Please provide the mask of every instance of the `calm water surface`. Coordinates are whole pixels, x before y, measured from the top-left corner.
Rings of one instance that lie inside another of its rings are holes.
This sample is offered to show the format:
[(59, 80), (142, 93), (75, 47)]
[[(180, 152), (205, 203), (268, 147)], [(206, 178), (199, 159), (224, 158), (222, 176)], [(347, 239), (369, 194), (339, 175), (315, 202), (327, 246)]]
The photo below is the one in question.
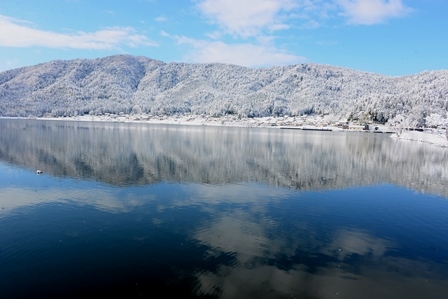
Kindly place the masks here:
[(434, 146), (395, 140), (384, 134), (317, 132), (305, 132), (292, 130), (174, 126), (139, 124), (62, 122), (0, 119), (0, 298), (161, 298), (216, 298), (448, 298), (448, 151)]

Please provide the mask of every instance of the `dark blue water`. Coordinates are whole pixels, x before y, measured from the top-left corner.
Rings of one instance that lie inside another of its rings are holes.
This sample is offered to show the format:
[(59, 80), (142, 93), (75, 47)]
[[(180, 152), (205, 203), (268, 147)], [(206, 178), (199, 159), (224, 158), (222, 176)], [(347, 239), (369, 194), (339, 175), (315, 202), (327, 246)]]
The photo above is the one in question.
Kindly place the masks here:
[(0, 120), (0, 298), (312, 298), (448, 298), (448, 292), (448, 159), (446, 149), (420, 144), (402, 143), (382, 134), (370, 134), (287, 131), (268, 129), (221, 128), (117, 124), (98, 124), (13, 120)]

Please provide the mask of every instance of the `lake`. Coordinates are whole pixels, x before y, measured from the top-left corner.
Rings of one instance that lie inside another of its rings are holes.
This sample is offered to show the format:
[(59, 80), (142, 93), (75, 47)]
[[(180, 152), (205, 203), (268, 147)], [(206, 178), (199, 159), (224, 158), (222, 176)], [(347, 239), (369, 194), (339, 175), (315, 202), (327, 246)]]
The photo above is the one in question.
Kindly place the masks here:
[(241, 298), (448, 298), (448, 150), (430, 145), (393, 139), (386, 134), (323, 132), (261, 128), (244, 128), (0, 119), (0, 298)]

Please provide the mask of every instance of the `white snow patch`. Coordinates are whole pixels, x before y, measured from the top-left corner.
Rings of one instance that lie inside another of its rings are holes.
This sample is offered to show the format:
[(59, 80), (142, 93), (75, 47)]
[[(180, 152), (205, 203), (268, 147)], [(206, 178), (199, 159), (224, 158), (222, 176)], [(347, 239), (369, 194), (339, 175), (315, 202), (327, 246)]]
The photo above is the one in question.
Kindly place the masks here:
[(396, 133), (391, 135), (391, 137), (400, 139), (404, 140), (408, 140), (421, 142), (428, 143), (448, 148), (448, 144), (447, 133), (442, 130), (429, 130), (424, 132), (414, 131), (405, 131), (401, 133)]

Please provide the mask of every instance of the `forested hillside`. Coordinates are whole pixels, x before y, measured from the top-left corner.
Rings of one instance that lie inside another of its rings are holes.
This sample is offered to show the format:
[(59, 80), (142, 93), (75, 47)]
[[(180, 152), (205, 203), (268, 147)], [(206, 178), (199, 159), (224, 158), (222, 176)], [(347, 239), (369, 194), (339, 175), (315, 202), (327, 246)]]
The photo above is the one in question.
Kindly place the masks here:
[(146, 113), (156, 115), (188, 114), (219, 116), (230, 114), (246, 117), (315, 114), (332, 114), (340, 118), (362, 122), (373, 121), (395, 123), (405, 123), (411, 126), (447, 126), (448, 116), (448, 70), (424, 72), (410, 76), (391, 77), (325, 65), (306, 64), (258, 69), (222, 64), (204, 64), (166, 63), (144, 57), (119, 55), (96, 59), (81, 59), (66, 61), (54, 61), (33, 66), (10, 70), (0, 73), (0, 116), (50, 116), (54, 117), (109, 113)]

